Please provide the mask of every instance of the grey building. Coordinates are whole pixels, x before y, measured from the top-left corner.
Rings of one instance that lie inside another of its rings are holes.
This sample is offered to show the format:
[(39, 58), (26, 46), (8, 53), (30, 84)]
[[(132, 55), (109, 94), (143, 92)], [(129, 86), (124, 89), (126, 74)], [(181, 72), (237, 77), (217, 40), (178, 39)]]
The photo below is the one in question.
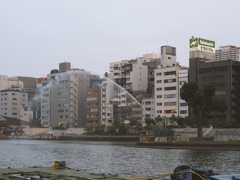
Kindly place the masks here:
[(42, 80), (42, 88), (41, 92), (42, 100), (41, 114), (42, 114), (41, 120), (42, 126), (47, 127), (56, 127), (62, 124), (69, 124), (70, 127), (86, 127), (86, 90), (91, 87), (92, 78), (95, 80), (100, 77), (95, 75), (91, 75), (90, 72), (79, 69), (70, 69), (69, 63), (62, 63), (58, 66), (61, 71), (60, 73), (59, 70), (52, 70), (51, 73), (47, 76), (47, 80)]

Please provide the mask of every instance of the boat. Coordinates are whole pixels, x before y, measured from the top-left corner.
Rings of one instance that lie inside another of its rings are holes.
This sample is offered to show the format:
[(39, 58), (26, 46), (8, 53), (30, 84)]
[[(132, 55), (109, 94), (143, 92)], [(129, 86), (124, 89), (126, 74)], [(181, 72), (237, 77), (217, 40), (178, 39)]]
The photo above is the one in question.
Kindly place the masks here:
[(171, 180), (240, 180), (240, 174), (227, 174), (229, 175), (220, 174), (216, 172), (215, 173), (212, 169), (206, 170), (197, 169), (195, 165), (191, 167), (187, 165), (182, 165), (177, 167), (176, 167), (171, 175)]

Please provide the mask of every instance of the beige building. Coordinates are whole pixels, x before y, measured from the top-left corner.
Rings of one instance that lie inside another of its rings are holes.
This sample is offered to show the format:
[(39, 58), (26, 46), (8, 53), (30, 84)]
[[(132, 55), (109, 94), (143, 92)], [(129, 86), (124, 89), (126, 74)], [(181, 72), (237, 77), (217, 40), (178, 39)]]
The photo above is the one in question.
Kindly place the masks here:
[(229, 46), (221, 46), (220, 49), (215, 51), (215, 59), (216, 61), (229, 60), (240, 61), (240, 47), (238, 47), (231, 45), (227, 45)]
[(6, 90), (2, 90), (0, 95), (1, 99), (0, 110), (0, 115), (7, 116), (7, 117), (16, 118), (22, 120), (28, 121), (32, 119), (33, 119), (33, 112), (29, 110), (28, 109), (28, 93), (24, 91), (8, 89)]

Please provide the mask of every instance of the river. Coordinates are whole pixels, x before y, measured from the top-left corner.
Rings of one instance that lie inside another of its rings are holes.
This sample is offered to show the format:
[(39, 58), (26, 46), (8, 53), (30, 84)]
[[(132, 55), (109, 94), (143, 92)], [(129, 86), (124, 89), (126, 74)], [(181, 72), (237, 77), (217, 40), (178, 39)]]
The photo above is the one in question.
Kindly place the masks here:
[(200, 169), (212, 169), (216, 172), (224, 174), (235, 173), (240, 173), (240, 151), (205, 150), (161, 149), (142, 148), (130, 147), (124, 146), (127, 145), (136, 144), (133, 142), (107, 142), (85, 141), (69, 141), (47, 140), (0, 140), (1, 157), (0, 160), (0, 168), (4, 168), (8, 167), (15, 168), (37, 166), (49, 166), (53, 165), (54, 161), (65, 161), (68, 166), (90, 172), (99, 173), (106, 173), (117, 174), (121, 176), (128, 175), (151, 175), (163, 173), (169, 173), (173, 171), (175, 167), (184, 164), (192, 166), (194, 165)]

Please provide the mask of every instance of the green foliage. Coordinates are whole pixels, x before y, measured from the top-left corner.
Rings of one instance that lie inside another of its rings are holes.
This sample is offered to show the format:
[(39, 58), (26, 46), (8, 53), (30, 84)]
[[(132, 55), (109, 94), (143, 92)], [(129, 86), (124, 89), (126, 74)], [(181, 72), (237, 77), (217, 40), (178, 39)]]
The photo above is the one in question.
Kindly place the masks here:
[(197, 83), (195, 82), (189, 82), (191, 83), (186, 83), (182, 86), (180, 95), (181, 99), (185, 100), (192, 109), (195, 119), (194, 119), (197, 125), (198, 129), (198, 137), (202, 139), (202, 129), (203, 125), (208, 123), (207, 118), (209, 116), (210, 112), (215, 111), (222, 113), (223, 113), (227, 110), (227, 106), (224, 101), (219, 101), (221, 100), (214, 98), (216, 99), (211, 98), (214, 96), (216, 88), (215, 89), (215, 84), (212, 82), (208, 82), (203, 88), (199, 88)]
[(136, 126), (138, 124), (138, 120), (136, 119), (131, 119), (130, 122), (130, 126)]

